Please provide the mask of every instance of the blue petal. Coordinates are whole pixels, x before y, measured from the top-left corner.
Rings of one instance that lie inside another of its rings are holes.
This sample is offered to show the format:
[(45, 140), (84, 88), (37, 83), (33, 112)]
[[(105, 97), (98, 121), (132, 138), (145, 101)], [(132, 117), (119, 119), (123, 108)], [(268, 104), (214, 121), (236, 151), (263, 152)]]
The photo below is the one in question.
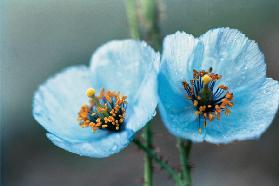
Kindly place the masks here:
[(181, 81), (185, 80), (189, 81), (192, 77), (192, 73), (193, 69), (200, 70), (206, 70), (212, 67), (214, 73), (217, 73), (223, 76), (220, 83), (225, 84), (235, 91), (242, 91), (247, 88), (260, 85), (265, 81), (266, 73), (266, 65), (264, 60), (264, 56), (260, 50), (256, 42), (248, 39), (246, 36), (236, 29), (224, 28), (219, 28), (210, 30), (200, 37), (195, 39), (192, 35), (187, 34), (183, 32), (177, 32), (174, 34), (168, 35), (164, 40), (163, 46), (162, 63), (167, 63), (168, 75), (174, 86), (180, 86)]
[(264, 60), (264, 56), (260, 50), (256, 42), (248, 39), (246, 36), (239, 31), (235, 29), (225, 28), (219, 28), (210, 30), (199, 38), (200, 41), (202, 41), (204, 48), (203, 57), (200, 61), (201, 65), (201, 69), (207, 70), (209, 67), (213, 67), (213, 72), (223, 75), (220, 83), (227, 85), (234, 93), (244, 91), (251, 87), (256, 88), (256, 86), (260, 86), (265, 80), (266, 74), (266, 65)]
[(148, 79), (149, 73), (154, 73), (158, 72), (160, 57), (159, 53), (157, 53), (149, 46), (144, 42), (137, 41), (133, 40), (124, 40), (120, 41), (112, 41), (105, 44), (98, 49), (93, 55), (90, 64), (90, 68), (94, 73), (100, 84), (103, 88), (118, 91), (127, 96), (129, 102), (133, 101), (137, 96), (140, 87), (144, 85)]
[(183, 88), (182, 83), (183, 80), (189, 81), (192, 77), (193, 69), (198, 69), (199, 60), (201, 60), (203, 52), (203, 47), (202, 43), (197, 40), (191, 35), (187, 34), (183, 32), (177, 32), (174, 34), (169, 35), (164, 39), (163, 46), (163, 51), (161, 63), (160, 72), (158, 76), (158, 83), (159, 105), (160, 113), (165, 125), (172, 134), (183, 137), (191, 135), (193, 130), (197, 130), (197, 126), (189, 125), (189, 124), (196, 119), (191, 101), (186, 98), (186, 94)]
[[(164, 41), (161, 67), (159, 75), (159, 87), (158, 91), (160, 100), (159, 107), (163, 121), (170, 132), (177, 136), (199, 142), (204, 140), (216, 143), (226, 143), (233, 140), (250, 139), (259, 136), (270, 125), (278, 106), (278, 82), (266, 78), (266, 67), (263, 55), (255, 42), (250, 40), (238, 31), (233, 29), (225, 28), (222, 28), (209, 31), (198, 39), (194, 39), (193, 36), (180, 32), (167, 36)], [(232, 110), (232, 115), (228, 117), (223, 116), (220, 122), (214, 120), (204, 129), (202, 135), (198, 135), (198, 118), (194, 115), (194, 111), (191, 107), (191, 101), (184, 99), (185, 92), (182, 87), (181, 82), (184, 80), (189, 81), (192, 77), (192, 73), (193, 69), (200, 70), (206, 70), (210, 67), (213, 67), (213, 72), (223, 75), (221, 83), (229, 86), (234, 95), (234, 101), (235, 105)], [(266, 114), (264, 109), (270, 108), (269, 113)], [(272, 103), (270, 97), (273, 97), (274, 102)], [(269, 91), (268, 96), (261, 96), (267, 94)]]
[(173, 90), (175, 89), (171, 86), (171, 82), (168, 80), (166, 75), (162, 73), (159, 73), (158, 80), (158, 84), (159, 88), (158, 89), (160, 103), (159, 106), (161, 116), (166, 126), (170, 131), (171, 132), (176, 135), (176, 132), (180, 130), (180, 129), (184, 131), (182, 135), (185, 135), (185, 130), (190, 130), (191, 133), (193, 131), (187, 127), (190, 127), (186, 124), (196, 119), (194, 112), (195, 112), (193, 107), (192, 102), (187, 99), (186, 100), (185, 94), (180, 94), (181, 91)]
[[(208, 123), (208, 125), (204, 131), (204, 140), (208, 141), (212, 143), (228, 143), (235, 140), (239, 140), (254, 139), (259, 137), (270, 125), (278, 109), (279, 99), (279, 85), (278, 81), (267, 78), (261, 87), (257, 91), (251, 90), (246, 96), (240, 97), (235, 100), (236, 104), (232, 109), (231, 115), (227, 117), (223, 116), (220, 121), (216, 120)], [(189, 139), (195, 140), (194, 136)], [(193, 122), (192, 125), (196, 125)]]
[(177, 33), (166, 36), (163, 43), (163, 51), (161, 63), (162, 63), (162, 68), (159, 70), (168, 75), (168, 78), (172, 83), (175, 89), (177, 89), (177, 87), (181, 87), (181, 82), (184, 80), (188, 80), (192, 79), (193, 68), (198, 68), (199, 61), (201, 60), (203, 51), (203, 46), (201, 42), (196, 39), (191, 35), (183, 32), (175, 32)]
[(132, 131), (126, 130), (120, 133), (112, 133), (104, 138), (98, 140), (94, 140), (78, 143), (80, 142), (73, 142), (62, 139), (52, 134), (48, 133), (47, 136), (53, 143), (61, 148), (70, 152), (78, 154), (82, 156), (86, 156), (90, 157), (101, 158), (106, 157), (112, 154), (120, 152), (121, 150), (127, 146), (132, 139), (134, 134)]
[(123, 95), (129, 96), (127, 99), (128, 103), (126, 125), (129, 129), (136, 131), (143, 127), (154, 115), (155, 109), (157, 105), (157, 76), (159, 68), (160, 57), (159, 53), (157, 53), (149, 46), (145, 42), (141, 42), (132, 40), (124, 40), (122, 41), (111, 41), (99, 48), (93, 55), (91, 61), (91, 69), (95, 76), (98, 80), (99, 86), (109, 90), (118, 91)]
[[(105, 157), (117, 152), (126, 147), (133, 137), (134, 133), (145, 125), (154, 115), (157, 104), (157, 78), (160, 58), (159, 54), (154, 52), (146, 43), (129, 40), (125, 41), (116, 41), (106, 44), (97, 51), (92, 58), (91, 69), (84, 66), (74, 67), (68, 68), (44, 83), (35, 94), (33, 105), (33, 114), (35, 118), (40, 124), (46, 128), (48, 132), (47, 136), (53, 143), (62, 148), (71, 152), (86, 156), (95, 157)], [(102, 130), (98, 130), (93, 134), (90, 128), (81, 128), (76, 119), (81, 105), (88, 102), (88, 99), (84, 92), (89, 87), (93, 87), (98, 91), (102, 88), (121, 92), (121, 94), (128, 96), (128, 102), (127, 115), (125, 121), (126, 129), (119, 133), (113, 133)]]
[(94, 84), (94, 78), (93, 78), (89, 68), (82, 66), (76, 66), (67, 68), (55, 76), (50, 78), (43, 84), (39, 88), (35, 93), (33, 103), (33, 115), (36, 120), (49, 132), (64, 139), (71, 141), (79, 142), (102, 137), (105, 136), (106, 133), (102, 131), (98, 131), (92, 136), (92, 130), (88, 128), (81, 128), (77, 120), (77, 115), (79, 111), (82, 104), (88, 102), (88, 98), (85, 94), (85, 90), (90, 87)]
[(241, 140), (254, 139), (259, 137), (270, 125), (278, 109), (279, 99), (279, 85), (278, 81), (267, 78), (265, 82), (260, 89), (256, 91), (252, 90), (243, 97), (236, 97), (235, 101), (236, 105), (232, 108), (232, 112), (230, 116), (226, 116), (222, 115), (221, 120), (216, 119), (211, 122), (208, 121), (207, 127), (202, 129), (202, 134), (198, 134), (198, 118), (191, 122), (186, 121), (182, 122), (175, 117), (183, 117), (183, 113), (177, 113), (177, 115), (173, 115), (168, 113), (165, 113), (166, 111), (162, 105), (159, 107), (168, 128), (169, 128), (170, 132), (177, 136), (197, 142), (206, 141), (213, 143), (227, 143), (231, 142), (235, 140)]

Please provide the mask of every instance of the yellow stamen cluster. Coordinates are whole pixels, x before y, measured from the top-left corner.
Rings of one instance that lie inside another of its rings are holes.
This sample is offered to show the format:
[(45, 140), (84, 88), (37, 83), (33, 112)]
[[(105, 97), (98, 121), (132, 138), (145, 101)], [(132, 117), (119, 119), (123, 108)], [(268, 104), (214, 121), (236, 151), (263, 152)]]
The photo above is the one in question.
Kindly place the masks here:
[[(227, 94), (226, 92), (225, 98), (222, 99), (220, 103), (220, 104), (215, 105), (215, 108), (214, 117), (217, 116), (217, 119), (220, 120), (220, 113), (223, 111), (225, 111), (225, 115), (227, 115), (228, 116), (231, 112), (229, 108), (227, 107), (232, 107), (233, 105), (233, 103), (231, 101), (233, 97), (233, 94), (229, 92)], [(212, 121), (211, 119), (210, 121)]]
[(199, 133), (203, 132), (200, 125), (200, 120), (203, 119), (205, 128), (207, 124), (207, 120), (212, 121), (216, 118), (220, 121), (221, 116), (221, 112), (224, 111), (225, 115), (229, 115), (231, 112), (229, 108), (233, 106), (232, 100), (233, 98), (233, 93), (229, 92), (229, 88), (224, 85), (219, 85), (216, 91), (213, 91), (215, 83), (223, 77), (218, 74), (211, 73), (212, 69), (208, 71), (201, 71), (193, 70), (193, 78), (190, 85), (185, 81), (182, 82), (183, 86), (187, 93), (187, 98), (192, 100), (193, 105), (196, 109), (195, 113), (199, 118)]
[(119, 131), (121, 126), (125, 120), (126, 112), (127, 100), (126, 102), (127, 96), (120, 96), (120, 93), (113, 92), (109, 91), (101, 90), (98, 96), (95, 96), (95, 89), (89, 88), (86, 93), (90, 100), (90, 105), (82, 105), (82, 106), (78, 115), (78, 119), (81, 127), (91, 127), (94, 132), (98, 129), (106, 129), (110, 131)]

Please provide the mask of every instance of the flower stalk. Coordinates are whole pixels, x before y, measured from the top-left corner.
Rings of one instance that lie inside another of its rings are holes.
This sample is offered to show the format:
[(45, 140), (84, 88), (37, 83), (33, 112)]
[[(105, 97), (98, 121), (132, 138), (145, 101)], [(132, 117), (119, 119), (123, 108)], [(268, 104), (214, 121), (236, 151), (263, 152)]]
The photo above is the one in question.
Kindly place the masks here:
[(162, 160), (162, 158), (152, 149), (148, 148), (142, 143), (137, 139), (134, 139), (134, 144), (136, 145), (142, 150), (150, 157), (163, 169), (168, 173), (175, 182), (177, 186), (185, 186), (185, 185), (182, 179), (181, 181), (181, 177), (179, 173), (169, 165), (166, 161)]
[[(153, 181), (153, 176), (152, 171), (153, 173), (152, 157), (149, 156), (148, 153), (145, 153), (144, 158), (144, 186), (152, 186), (153, 184), (152, 179)], [(145, 147), (149, 149), (152, 149), (152, 131), (151, 124), (150, 121), (144, 129), (143, 136), (142, 136), (145, 141)]]
[[(126, 8), (127, 16), (129, 24), (130, 32), (130, 36), (135, 39), (139, 39), (141, 38), (140, 27), (145, 29), (148, 30), (148, 33), (152, 33), (154, 31), (150, 28), (153, 28), (153, 22), (155, 17), (153, 16), (154, 12), (155, 5), (153, 0), (143, 1), (130, 0), (126, 0)], [(144, 158), (144, 186), (152, 186), (153, 184), (153, 172), (152, 157), (149, 156), (148, 153), (145, 153)], [(146, 148), (151, 149), (152, 149), (152, 131), (150, 123), (148, 123), (144, 129), (143, 136), (141, 137), (145, 140), (144, 141)], [(143, 19), (140, 23), (140, 19), (138, 16), (140, 12), (141, 13)], [(151, 23), (148, 26), (144, 24), (145, 20)], [(136, 9), (138, 5), (141, 5), (140, 9)], [(151, 43), (153, 43), (152, 40)], [(136, 4), (139, 3), (141, 4)]]
[(180, 161), (182, 172), (182, 178), (185, 185), (186, 186), (192, 186), (191, 176), (191, 172), (189, 164), (189, 157), (191, 149), (192, 143), (191, 141), (185, 141), (180, 138), (177, 138), (177, 146), (179, 150)]
[[(160, 32), (159, 21), (158, 2), (155, 0), (126, 0), (127, 16), (130, 29), (130, 34), (132, 38), (137, 39), (143, 38), (147, 42), (156, 49), (160, 51), (161, 49), (161, 36)], [(160, 167), (166, 170), (173, 179), (177, 186), (191, 186), (191, 180), (190, 169), (188, 160), (191, 147), (191, 143), (189, 140), (186, 145), (181, 139), (178, 139), (178, 146), (180, 157), (182, 173), (178, 172), (172, 168), (155, 153), (152, 146), (152, 131), (150, 121), (146, 126), (144, 130), (143, 135), (144, 145), (138, 140), (134, 140), (134, 143), (145, 152), (144, 159), (144, 186), (153, 186), (153, 171), (152, 160), (158, 163)]]
[(131, 38), (138, 39), (140, 38), (140, 34), (139, 29), (138, 20), (136, 8), (137, 7), (136, 2), (136, 0), (126, 0), (126, 13), (129, 26), (129, 29)]
[(144, 40), (146, 41), (152, 46), (156, 49), (159, 50), (161, 49), (161, 36), (159, 24), (159, 14), (158, 1), (156, 0), (138, 0), (140, 9), (139, 14), (141, 22), (140, 21)]
[[(159, 19), (158, 9), (156, 0), (138, 0), (136, 6), (138, 6), (138, 9), (135, 9), (135, 12), (138, 16), (139, 23), (140, 27), (139, 28), (142, 32), (141, 37), (157, 50), (159, 50), (161, 45), (160, 30), (158, 25)], [(144, 186), (152, 186), (153, 184), (153, 172), (152, 157), (150, 157), (148, 153), (145, 153), (144, 160)], [(145, 145), (148, 149), (152, 149), (152, 132), (151, 125), (152, 124), (148, 123), (144, 130), (143, 137)]]

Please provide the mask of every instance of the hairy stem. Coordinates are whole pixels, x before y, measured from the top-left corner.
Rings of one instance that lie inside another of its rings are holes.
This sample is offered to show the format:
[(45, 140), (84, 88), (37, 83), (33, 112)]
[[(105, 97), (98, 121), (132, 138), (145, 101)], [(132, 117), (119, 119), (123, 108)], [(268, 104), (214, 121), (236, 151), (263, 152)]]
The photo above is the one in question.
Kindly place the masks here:
[(130, 34), (131, 38), (138, 39), (140, 38), (140, 35), (138, 21), (136, 9), (137, 8), (136, 1), (134, 0), (126, 0), (126, 12), (129, 26)]
[(177, 138), (177, 147), (178, 145), (180, 159), (182, 172), (182, 178), (185, 184), (185, 186), (192, 186), (191, 176), (191, 172), (189, 164), (189, 157), (191, 149), (192, 143), (191, 141), (185, 141), (179, 138)]
[(134, 139), (134, 143), (141, 149), (150, 157), (163, 169), (168, 173), (175, 182), (177, 186), (185, 186), (178, 172), (170, 166), (169, 165), (166, 161), (162, 160), (160, 156), (158, 156), (154, 150), (148, 148), (137, 139)]
[[(152, 182), (153, 178), (152, 171), (153, 173), (152, 158), (146, 153), (145, 152), (144, 159), (144, 186), (152, 186), (153, 184)], [(146, 127), (144, 129), (143, 138), (145, 141), (145, 147), (149, 148), (147, 149), (152, 149), (152, 131), (150, 123), (148, 123)]]
[[(157, 0), (126, 0), (126, 8), (127, 16), (129, 24), (130, 32), (131, 37), (135, 39), (143, 39), (147, 41), (151, 45), (155, 48), (159, 50), (161, 45), (160, 31), (158, 21), (159, 23), (159, 17), (157, 4)], [(153, 174), (152, 158), (145, 152), (144, 159), (144, 186), (153, 186), (152, 172)], [(144, 143), (146, 148), (152, 150), (152, 132), (150, 123), (148, 123), (145, 128), (143, 134)]]
[(144, 33), (144, 38), (149, 44), (155, 48), (155, 49), (160, 50), (161, 46), (161, 36), (159, 24), (159, 14), (158, 1), (156, 0), (139, 0), (140, 12), (139, 10), (140, 17), (141, 22), (140, 23)]

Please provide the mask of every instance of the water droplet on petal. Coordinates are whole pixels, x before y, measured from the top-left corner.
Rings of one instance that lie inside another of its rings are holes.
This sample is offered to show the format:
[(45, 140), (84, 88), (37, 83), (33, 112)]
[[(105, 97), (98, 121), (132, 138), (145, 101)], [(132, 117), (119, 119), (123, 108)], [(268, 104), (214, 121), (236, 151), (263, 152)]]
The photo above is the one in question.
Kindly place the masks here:
[(155, 110), (152, 116), (155, 117), (156, 116), (156, 112)]
[(111, 149), (111, 151), (116, 151), (116, 150), (118, 146), (116, 145), (114, 145)]

